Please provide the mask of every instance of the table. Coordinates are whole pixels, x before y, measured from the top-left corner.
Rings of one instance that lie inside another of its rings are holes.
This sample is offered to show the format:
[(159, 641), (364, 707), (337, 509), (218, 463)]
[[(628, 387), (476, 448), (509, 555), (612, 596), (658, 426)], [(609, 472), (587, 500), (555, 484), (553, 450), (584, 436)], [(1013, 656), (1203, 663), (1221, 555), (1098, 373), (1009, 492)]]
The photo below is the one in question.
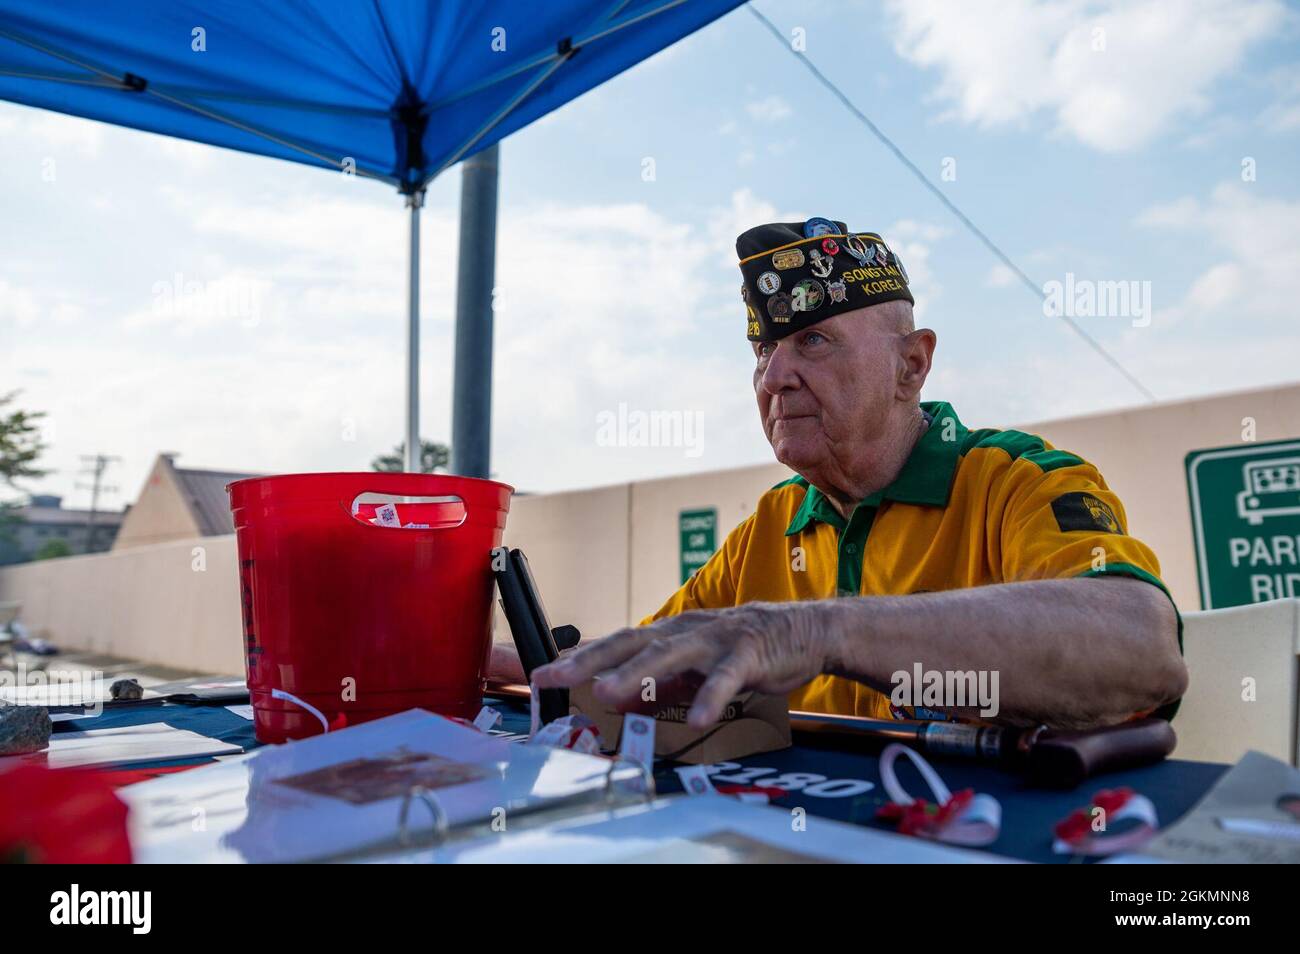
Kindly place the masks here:
[[(1030, 788), (1016, 777), (991, 766), (932, 758), (932, 762), (953, 792), (967, 787), (996, 797), (1003, 806), (1003, 825), (999, 839), (985, 850), (1012, 858), (1043, 863), (1066, 863), (1076, 859), (1051, 853), (1052, 826), (1075, 809), (1086, 806), (1095, 791), (1127, 785), (1147, 796), (1156, 806), (1162, 827), (1167, 826), (1187, 812), (1227, 769), (1228, 765), (1176, 760), (1089, 780), (1075, 790), (1063, 792)], [(790, 790), (771, 800), (774, 807), (805, 809), (811, 826), (818, 816), (885, 829), (890, 826), (874, 819), (875, 811), (886, 799), (880, 785), (875, 745), (855, 745), (850, 739), (799, 736), (791, 749), (739, 759), (714, 772), (715, 783), (788, 786)], [(55, 732), (110, 728), (159, 722), (252, 749), (258, 747), (251, 722), (219, 705), (180, 705), (161, 702), (106, 709), (100, 717), (56, 723)], [(119, 765), (107, 770), (115, 783), (125, 784), (212, 760), (199, 758)], [(527, 704), (511, 700), (484, 700), (503, 714), (501, 729), (510, 733), (527, 733), (529, 721)], [(658, 764), (655, 775), (660, 794), (675, 794), (682, 790), (672, 764)], [(926, 791), (907, 762), (898, 762), (900, 781), (919, 797)]]

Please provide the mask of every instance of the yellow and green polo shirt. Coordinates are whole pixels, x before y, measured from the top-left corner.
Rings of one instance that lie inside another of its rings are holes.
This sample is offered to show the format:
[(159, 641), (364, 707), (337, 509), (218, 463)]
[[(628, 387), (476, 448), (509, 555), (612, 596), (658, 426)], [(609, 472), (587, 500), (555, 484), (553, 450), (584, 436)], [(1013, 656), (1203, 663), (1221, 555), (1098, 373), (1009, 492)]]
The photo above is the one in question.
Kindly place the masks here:
[[(902, 595), (1024, 580), (1120, 575), (1147, 581), (1167, 593), (1154, 552), (1127, 532), (1123, 505), (1094, 466), (1075, 454), (1056, 449), (1038, 436), (1013, 430), (967, 430), (946, 402), (925, 402), (921, 406), (932, 420), (894, 482), (859, 503), (846, 521), (818, 489), (797, 475), (763, 494), (753, 513), (730, 533), (719, 550), (645, 623), (693, 609), (724, 608), (750, 602), (822, 599), (840, 595)], [(791, 709), (890, 719), (889, 697), (854, 680), (824, 674), (789, 695)], [(1171, 718), (1176, 704), (1158, 713)]]

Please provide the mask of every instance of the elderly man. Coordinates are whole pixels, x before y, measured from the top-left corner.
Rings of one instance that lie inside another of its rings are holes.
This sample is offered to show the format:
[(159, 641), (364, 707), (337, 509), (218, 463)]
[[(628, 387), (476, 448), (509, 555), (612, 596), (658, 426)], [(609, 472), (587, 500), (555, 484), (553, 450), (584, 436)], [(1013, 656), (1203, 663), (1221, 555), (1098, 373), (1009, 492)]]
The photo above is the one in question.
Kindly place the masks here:
[(628, 707), (640, 700), (645, 679), (695, 690), (688, 722), (698, 729), (712, 724), (741, 689), (788, 694), (791, 708), (883, 718), (957, 718), (978, 715), (973, 703), (890, 705), (899, 672), (996, 673), (996, 722), (1091, 727), (1153, 711), (1171, 716), (1188, 680), (1180, 651), (1181, 626), (1150, 548), (1127, 534), (1124, 508), (1092, 464), (1025, 432), (966, 428), (948, 404), (918, 400), (932, 366), (936, 334), (914, 326), (906, 270), (881, 237), (821, 218), (753, 227), (737, 239), (759, 416), (776, 458), (798, 475), (770, 489), (706, 564), (640, 627), (622, 630), (534, 672), (539, 687), (573, 686), (597, 676), (597, 697)]

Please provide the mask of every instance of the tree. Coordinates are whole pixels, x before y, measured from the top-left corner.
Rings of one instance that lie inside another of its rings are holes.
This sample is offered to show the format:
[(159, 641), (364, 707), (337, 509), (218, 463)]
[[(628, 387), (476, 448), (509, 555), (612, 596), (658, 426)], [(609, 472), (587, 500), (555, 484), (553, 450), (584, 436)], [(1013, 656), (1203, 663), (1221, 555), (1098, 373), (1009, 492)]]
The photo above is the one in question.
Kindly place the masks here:
[(19, 392), (14, 391), (0, 397), (0, 479), (9, 487), (17, 489), (16, 481), (22, 478), (43, 476), (46, 472), (34, 465), (46, 446), (41, 440), (36, 422), (44, 416), (43, 412), (33, 413), (21, 410), (5, 411), (5, 407), (13, 402)]
[[(450, 460), (450, 449), (447, 445), (421, 439), (421, 463), (420, 472), (425, 474), (445, 472)], [(371, 465), (373, 470), (383, 472), (403, 472), (406, 467), (405, 442), (401, 442), (392, 453), (375, 457)]]
[[(45, 414), (19, 410), (5, 411), (6, 406), (12, 403), (19, 392), (14, 391), (0, 397), (0, 482), (11, 489), (20, 490), (15, 481), (22, 478), (42, 476), (47, 472), (36, 467), (35, 462), (45, 448), (39, 437), (39, 430), (35, 422)], [(14, 529), (21, 520), (14, 512), (17, 504), (0, 500), (0, 540), (11, 542), (15, 539)]]
[(33, 560), (41, 560), (65, 557), (72, 555), (72, 549), (65, 539), (52, 539), (42, 545), (33, 556)]

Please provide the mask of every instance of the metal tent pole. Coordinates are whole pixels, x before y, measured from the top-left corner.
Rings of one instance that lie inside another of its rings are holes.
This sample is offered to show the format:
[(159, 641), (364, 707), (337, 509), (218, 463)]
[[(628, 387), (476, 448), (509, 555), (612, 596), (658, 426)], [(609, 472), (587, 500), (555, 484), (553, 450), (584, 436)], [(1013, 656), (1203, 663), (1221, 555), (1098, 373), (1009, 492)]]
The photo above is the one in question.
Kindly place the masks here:
[(409, 254), (408, 342), (407, 365), (407, 409), (405, 446), (407, 471), (417, 473), (421, 471), (422, 448), (419, 430), (419, 302), (420, 242), (419, 217), (425, 194), (422, 189), (407, 195), (407, 205), (410, 209)]
[(495, 259), (499, 147), (495, 144), (463, 161), (454, 360), (451, 472), (465, 476), (485, 478), (490, 477), (490, 446), (493, 340), (493, 288), (495, 280)]

